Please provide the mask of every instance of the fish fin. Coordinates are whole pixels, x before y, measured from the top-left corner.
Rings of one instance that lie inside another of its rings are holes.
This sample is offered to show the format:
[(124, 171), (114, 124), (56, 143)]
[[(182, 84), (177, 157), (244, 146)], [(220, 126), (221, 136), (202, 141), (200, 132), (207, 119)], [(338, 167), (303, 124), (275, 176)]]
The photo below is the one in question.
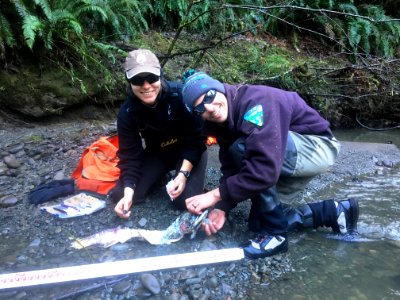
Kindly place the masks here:
[(97, 243), (91, 238), (85, 238), (81, 239), (77, 239), (71, 243), (71, 247), (75, 248), (76, 249), (82, 249), (90, 246)]
[(113, 241), (109, 241), (111, 242), (105, 243), (104, 242), (103, 247), (106, 248), (110, 247), (118, 243), (120, 241), (115, 240)]

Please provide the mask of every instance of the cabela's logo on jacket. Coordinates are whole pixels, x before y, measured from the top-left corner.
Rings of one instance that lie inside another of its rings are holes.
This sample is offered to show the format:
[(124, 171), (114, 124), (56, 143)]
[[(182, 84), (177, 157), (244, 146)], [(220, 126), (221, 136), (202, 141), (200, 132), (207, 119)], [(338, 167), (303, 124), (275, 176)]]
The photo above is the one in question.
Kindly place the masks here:
[(161, 143), (161, 147), (166, 147), (171, 145), (177, 142), (179, 140), (175, 138), (172, 138), (171, 140), (164, 142)]

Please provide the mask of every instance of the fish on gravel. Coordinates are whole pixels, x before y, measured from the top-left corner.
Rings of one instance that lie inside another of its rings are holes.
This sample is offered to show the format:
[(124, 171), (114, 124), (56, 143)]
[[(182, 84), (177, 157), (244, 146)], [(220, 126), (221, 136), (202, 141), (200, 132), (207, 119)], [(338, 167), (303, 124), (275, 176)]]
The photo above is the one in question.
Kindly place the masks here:
[(82, 249), (94, 245), (101, 245), (106, 248), (118, 243), (123, 243), (133, 238), (137, 238), (145, 240), (151, 244), (156, 245), (170, 244), (170, 243), (178, 241), (188, 234), (190, 234), (190, 238), (193, 239), (201, 225), (202, 222), (207, 222), (208, 210), (205, 210), (201, 215), (197, 215), (186, 212), (182, 213), (166, 230), (151, 230), (117, 227), (112, 229), (108, 229), (87, 237), (75, 239), (71, 244), (71, 247), (78, 249)]

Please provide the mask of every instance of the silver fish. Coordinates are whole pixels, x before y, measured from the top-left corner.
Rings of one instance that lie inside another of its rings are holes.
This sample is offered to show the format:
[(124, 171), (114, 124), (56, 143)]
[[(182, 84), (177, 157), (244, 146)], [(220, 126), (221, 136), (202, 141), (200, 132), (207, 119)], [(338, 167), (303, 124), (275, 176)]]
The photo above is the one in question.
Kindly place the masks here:
[(109, 247), (117, 243), (123, 243), (132, 238), (137, 238), (148, 241), (150, 243), (155, 245), (168, 244), (179, 241), (181, 239), (187, 234), (191, 234), (190, 238), (193, 239), (201, 225), (202, 222), (206, 222), (207, 220), (208, 211), (206, 210), (200, 215), (195, 215), (188, 212), (183, 213), (165, 230), (150, 230), (126, 228), (116, 227), (118, 228), (109, 229), (84, 238), (76, 239), (72, 242), (71, 247), (78, 249), (82, 249), (95, 244), (102, 245), (105, 247)]

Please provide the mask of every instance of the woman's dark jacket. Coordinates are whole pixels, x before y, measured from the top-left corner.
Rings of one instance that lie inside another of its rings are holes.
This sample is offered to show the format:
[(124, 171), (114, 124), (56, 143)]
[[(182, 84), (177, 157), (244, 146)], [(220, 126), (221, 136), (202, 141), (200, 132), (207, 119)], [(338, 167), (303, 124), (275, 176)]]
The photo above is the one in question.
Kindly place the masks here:
[[(228, 211), (234, 207), (240, 202), (258, 195), (276, 184), (281, 173), (289, 130), (300, 134), (321, 136), (332, 138), (333, 136), (329, 126), (329, 122), (320, 116), (318, 112), (312, 108), (295, 92), (290, 92), (266, 86), (254, 85), (234, 85), (224, 84), (228, 107), (228, 118), (224, 124), (205, 122), (204, 131), (208, 134), (217, 138), (220, 148), (219, 157), (221, 165), (222, 176), (219, 187), (222, 200), (215, 207)], [(239, 171), (233, 160), (229, 150), (230, 146), (239, 138), (244, 138), (245, 148), (242, 165)]]
[(199, 161), (202, 154), (206, 149), (205, 143), (206, 137), (201, 134), (202, 121), (197, 118), (193, 118), (185, 108), (182, 100), (181, 91), (182, 85), (178, 83), (166, 81), (162, 81), (162, 88), (157, 101), (157, 105), (153, 107), (145, 105), (128, 89), (127, 98), (119, 110), (117, 121), (117, 127), (119, 139), (119, 145), (118, 156), (120, 160), (118, 165), (121, 171), (120, 179), (125, 187), (135, 188), (141, 176), (144, 150), (154, 155), (159, 155), (162, 159), (171, 160), (185, 159), (189, 161), (195, 166)]

